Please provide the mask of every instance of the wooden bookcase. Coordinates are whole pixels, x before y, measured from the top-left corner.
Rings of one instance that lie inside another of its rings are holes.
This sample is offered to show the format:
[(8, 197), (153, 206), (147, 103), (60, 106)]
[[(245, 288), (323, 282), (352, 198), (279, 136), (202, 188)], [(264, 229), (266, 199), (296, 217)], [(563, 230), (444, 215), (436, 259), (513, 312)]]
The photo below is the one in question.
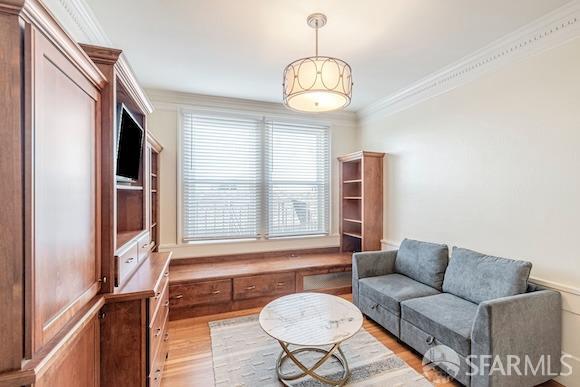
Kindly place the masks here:
[(380, 242), (383, 232), (383, 164), (385, 153), (360, 151), (338, 157), (340, 164), (340, 240), (342, 252), (351, 252), (375, 250), (380, 250)]
[[(122, 50), (84, 44), (80, 46), (96, 64), (109, 81), (102, 91), (101, 115), (103, 128), (102, 151), (103, 170), (101, 177), (103, 204), (101, 209), (103, 219), (101, 233), (103, 237), (102, 252), (102, 268), (105, 279), (102, 290), (105, 293), (112, 292), (114, 288), (122, 286), (124, 281), (129, 279), (142, 262), (141, 257), (145, 257), (149, 247), (149, 225), (148, 221), (149, 195), (149, 171), (147, 147), (143, 145), (138, 180), (129, 184), (117, 182), (115, 174), (115, 163), (117, 151), (118, 125), (117, 120), (121, 104), (125, 106), (145, 131), (144, 145), (148, 134), (147, 115), (152, 112), (152, 107), (134, 77), (128, 70), (121, 56)], [(137, 253), (131, 252), (137, 244)], [(126, 261), (121, 258), (128, 254)]]
[[(159, 229), (157, 221), (159, 204), (157, 199), (159, 182), (158, 155), (163, 147), (149, 134), (147, 116), (153, 109), (143, 91), (126, 65), (120, 50), (104, 47), (81, 45), (85, 52), (97, 65), (109, 81), (103, 89), (101, 102), (103, 171), (101, 178), (103, 201), (102, 211), (103, 261), (103, 273), (109, 280), (103, 282), (104, 304), (100, 316), (100, 375), (101, 385), (146, 386), (159, 385), (167, 352), (167, 319), (169, 307), (168, 294), (168, 269), (170, 254), (151, 252), (158, 244)], [(118, 131), (117, 120), (121, 104), (125, 106), (145, 131), (137, 181), (130, 183), (118, 182), (115, 175)]]
[(147, 140), (147, 149), (149, 164), (149, 175), (150, 181), (149, 185), (150, 189), (149, 208), (149, 229), (151, 241), (152, 251), (158, 251), (160, 238), (159, 216), (160, 212), (160, 153), (163, 148), (154, 136), (150, 133), (148, 133)]

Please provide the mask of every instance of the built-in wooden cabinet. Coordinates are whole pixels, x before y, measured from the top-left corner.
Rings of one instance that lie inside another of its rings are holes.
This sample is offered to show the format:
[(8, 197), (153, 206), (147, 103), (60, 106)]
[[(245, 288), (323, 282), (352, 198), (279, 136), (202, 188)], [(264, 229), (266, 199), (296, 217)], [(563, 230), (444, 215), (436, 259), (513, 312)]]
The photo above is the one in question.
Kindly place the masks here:
[[(151, 107), (142, 91), (124, 65), (120, 50), (82, 44), (83, 49), (111, 81), (105, 86), (102, 110), (103, 120), (103, 130), (110, 134), (103, 145), (110, 164), (107, 176), (103, 176), (108, 206), (104, 216), (111, 216), (108, 227), (103, 227), (102, 231), (105, 235), (107, 253), (103, 257), (106, 262), (102, 267), (109, 280), (104, 294), (105, 304), (100, 317), (101, 327), (101, 386), (154, 386), (160, 383), (163, 367), (167, 354), (167, 319), (169, 307), (168, 292), (168, 268), (171, 254), (152, 252), (157, 247), (159, 239), (158, 211), (159, 169), (159, 154), (163, 147), (148, 131), (147, 115), (151, 112)], [(118, 110), (122, 103), (145, 130), (138, 178), (134, 183), (120, 183), (115, 180), (115, 164)]]
[(348, 294), (351, 290), (351, 254), (339, 254), (337, 247), (328, 249), (296, 250), (282, 252), (252, 253), (229, 256), (217, 256), (175, 260), (172, 264), (169, 291), (170, 319), (179, 319), (263, 306), (274, 299), (287, 294), (305, 291), (323, 292), (334, 294)]
[(31, 164), (25, 185), (28, 195), (25, 204), (31, 209), (25, 222), (29, 227), (31, 238), (25, 242), (30, 244), (31, 279), (34, 287), (33, 306), (30, 311), (34, 328), (33, 351), (43, 347), (100, 289), (100, 197), (99, 164), (100, 152), (99, 143), (101, 126), (100, 119), (100, 88), (83, 74), (46, 36), (36, 29), (32, 29), (29, 43), (33, 48), (32, 77), (33, 87), (30, 131), (26, 132)]
[(159, 211), (152, 211), (153, 193), (157, 193), (158, 161), (153, 159), (161, 149), (160, 144), (143, 146), (139, 179), (131, 185), (118, 185), (115, 177), (117, 110), (120, 102), (127, 107), (147, 132), (147, 116), (153, 109), (118, 50), (77, 44), (62, 28), (39, 0), (0, 0), (0, 135), (4, 145), (0, 157), (0, 234), (0, 308), (4, 316), (0, 319), (0, 386), (141, 386), (159, 384), (166, 353), (168, 301), (168, 269), (170, 253), (150, 253), (158, 238), (159, 226), (152, 225)]
[(170, 253), (152, 252), (122, 287), (105, 296), (106, 301), (101, 318), (101, 361), (102, 367), (101, 386), (128, 386), (159, 385), (162, 376), (163, 366), (168, 354), (168, 343), (169, 286), (168, 282)]
[(141, 264), (137, 257), (125, 257), (142, 236), (149, 233), (148, 213), (149, 197), (149, 177), (148, 148), (143, 143), (138, 181), (130, 183), (118, 183), (115, 175), (116, 165), (118, 126), (117, 121), (121, 105), (125, 106), (147, 134), (147, 115), (152, 111), (152, 107), (133, 76), (129, 71), (122, 56), (122, 50), (85, 44), (80, 46), (107, 77), (109, 81), (103, 89), (101, 109), (103, 139), (102, 146), (103, 173), (101, 177), (104, 201), (102, 212), (104, 221), (101, 228), (103, 236), (103, 263), (102, 267), (103, 275), (108, 280), (103, 285), (103, 292), (107, 293), (122, 285)]
[(0, 134), (4, 145), (0, 157), (0, 198), (1, 216), (0, 305), (3, 315), (0, 321), (0, 385), (36, 385), (40, 386), (99, 385), (99, 325), (97, 315), (104, 302), (99, 294), (103, 280), (101, 267), (102, 139), (101, 111), (102, 97), (101, 93), (107, 82), (106, 77), (59, 25), (41, 2), (36, 0), (15, 1), (0, 0), (0, 115), (2, 119)]
[(381, 248), (380, 242), (383, 232), (383, 173), (384, 153), (361, 151), (338, 157), (340, 168), (340, 231), (341, 251), (346, 252), (377, 250)]

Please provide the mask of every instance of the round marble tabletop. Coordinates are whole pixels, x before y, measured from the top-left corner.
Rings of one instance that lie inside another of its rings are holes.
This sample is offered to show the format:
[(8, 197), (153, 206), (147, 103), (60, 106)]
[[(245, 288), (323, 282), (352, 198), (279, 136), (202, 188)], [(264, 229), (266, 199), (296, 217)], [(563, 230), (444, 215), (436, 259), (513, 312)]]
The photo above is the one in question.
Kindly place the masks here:
[(363, 322), (363, 317), (359, 309), (353, 304), (337, 296), (319, 293), (298, 293), (279, 298), (266, 305), (262, 310), (259, 317), (259, 321), (262, 328), (268, 335), (282, 342), (302, 346), (323, 346), (339, 343), (351, 337), (361, 329)]

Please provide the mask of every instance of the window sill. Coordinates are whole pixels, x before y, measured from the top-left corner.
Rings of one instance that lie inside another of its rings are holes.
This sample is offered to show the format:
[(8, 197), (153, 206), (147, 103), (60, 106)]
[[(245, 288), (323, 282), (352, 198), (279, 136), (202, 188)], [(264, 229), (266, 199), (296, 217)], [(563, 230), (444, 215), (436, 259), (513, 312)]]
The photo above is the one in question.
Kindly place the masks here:
[(202, 257), (216, 255), (222, 255), (265, 252), (298, 249), (337, 247), (339, 246), (339, 234), (332, 235), (317, 235), (297, 236), (266, 239), (217, 240), (205, 241), (198, 241), (179, 244), (163, 244), (159, 247), (161, 251), (173, 251), (173, 258), (187, 258)]
[(237, 243), (249, 243), (253, 242), (262, 243), (266, 243), (269, 241), (281, 240), (296, 239), (303, 239), (314, 238), (327, 237), (331, 234), (309, 234), (307, 235), (297, 235), (281, 236), (266, 238), (254, 238), (232, 239), (205, 240), (183, 242), (182, 245), (199, 245), (214, 244)]

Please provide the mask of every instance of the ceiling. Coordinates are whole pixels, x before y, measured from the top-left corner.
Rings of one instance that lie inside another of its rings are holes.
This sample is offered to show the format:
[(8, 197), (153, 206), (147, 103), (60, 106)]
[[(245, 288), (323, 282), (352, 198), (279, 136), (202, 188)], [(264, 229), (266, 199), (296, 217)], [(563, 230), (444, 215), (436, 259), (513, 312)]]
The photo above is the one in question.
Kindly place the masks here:
[(86, 0), (115, 46), (123, 49), (139, 80), (145, 87), (276, 102), (281, 102), (282, 69), (292, 60), (312, 55), (314, 51), (314, 32), (304, 21), (311, 12), (324, 12), (329, 22), (320, 32), (320, 54), (341, 58), (352, 66), (354, 85), (351, 110), (357, 110), (381, 98), (391, 94), (486, 45), (568, 2), (563, 0), (291, 0)]

